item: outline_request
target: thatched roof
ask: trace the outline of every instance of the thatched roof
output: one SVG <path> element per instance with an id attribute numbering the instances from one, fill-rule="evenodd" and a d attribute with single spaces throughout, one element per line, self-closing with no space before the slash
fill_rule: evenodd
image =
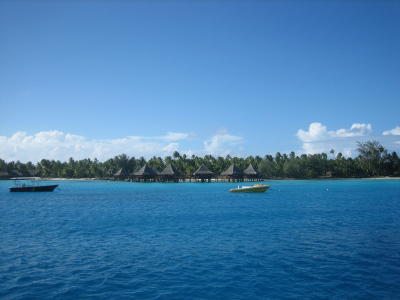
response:
<path id="1" fill-rule="evenodd" d="M 249 163 L 249 166 L 243 171 L 245 175 L 258 175 L 258 173 L 254 168 L 251 163 L 250 165 Z"/>
<path id="2" fill-rule="evenodd" d="M 212 176 L 214 173 L 210 170 L 203 164 L 192 174 L 195 176 Z"/>
<path id="3" fill-rule="evenodd" d="M 236 165 L 232 164 L 230 167 L 220 174 L 223 176 L 238 176 L 243 175 L 243 173 Z"/>
<path id="4" fill-rule="evenodd" d="M 154 176 L 158 175 L 159 172 L 157 170 L 150 167 L 145 164 L 144 166 L 132 174 L 135 176 Z"/>
<path id="5" fill-rule="evenodd" d="M 114 177 L 122 177 L 127 176 L 130 174 L 123 168 L 119 169 L 116 173 L 113 174 Z"/>
<path id="6" fill-rule="evenodd" d="M 159 175 L 168 176 L 172 176 L 177 175 L 177 173 L 171 165 L 167 165 L 169 166 L 166 166 L 164 170 L 159 173 Z"/>

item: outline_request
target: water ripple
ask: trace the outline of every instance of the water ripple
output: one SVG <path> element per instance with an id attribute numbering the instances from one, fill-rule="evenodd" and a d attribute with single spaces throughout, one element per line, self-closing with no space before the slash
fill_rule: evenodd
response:
<path id="1" fill-rule="evenodd" d="M 261 195 L 233 195 L 226 192 L 230 184 L 138 184 L 114 182 L 62 182 L 63 190 L 48 194 L 15 195 L 7 192 L 7 182 L 0 182 L 0 299 L 86 299 L 93 298 L 116 299 L 126 298 L 151 299 L 298 299 L 362 299 L 371 298 L 394 299 L 400 295 L 400 189 L 400 181 L 350 181 L 277 181 L 272 183 L 276 188 Z"/>

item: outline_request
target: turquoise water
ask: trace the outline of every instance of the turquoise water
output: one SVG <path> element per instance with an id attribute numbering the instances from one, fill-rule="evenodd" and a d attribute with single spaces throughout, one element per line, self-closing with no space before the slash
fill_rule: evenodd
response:
<path id="1" fill-rule="evenodd" d="M 344 299 L 398 299 L 400 292 L 400 180 L 324 180 L 320 181 L 269 181 L 273 188 L 263 194 L 233 194 L 226 192 L 236 184 L 221 183 L 149 184 L 114 182 L 60 182 L 60 189 L 52 193 L 8 193 L 11 182 L 0 180 L 0 299 L 79 299 L 90 298 L 119 299 L 126 298 L 149 299 Z"/>

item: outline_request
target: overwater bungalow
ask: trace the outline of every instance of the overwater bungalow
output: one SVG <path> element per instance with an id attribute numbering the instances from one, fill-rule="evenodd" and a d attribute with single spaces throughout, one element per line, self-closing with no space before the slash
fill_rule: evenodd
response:
<path id="1" fill-rule="evenodd" d="M 193 175 L 196 179 L 200 179 L 202 183 L 203 182 L 206 181 L 210 182 L 212 177 L 213 177 L 214 173 L 210 170 L 203 164 L 193 173 Z"/>
<path id="2" fill-rule="evenodd" d="M 117 172 L 113 174 L 113 176 L 115 180 L 123 180 L 127 178 L 128 178 L 129 174 L 124 168 L 120 168 Z"/>
<path id="3" fill-rule="evenodd" d="M 0 180 L 3 179 L 3 180 L 8 179 L 11 177 L 12 176 L 10 176 L 8 171 L 0 171 Z"/>
<path id="4" fill-rule="evenodd" d="M 258 176 L 259 175 L 257 171 L 254 168 L 252 164 L 248 164 L 250 165 L 243 171 L 245 180 L 252 181 L 258 181 L 260 180 Z"/>
<path id="5" fill-rule="evenodd" d="M 243 181 L 244 174 L 243 173 L 235 164 L 231 164 L 230 167 L 223 172 L 221 173 L 221 177 L 226 180 L 231 181 Z"/>
<path id="6" fill-rule="evenodd" d="M 150 167 L 145 164 L 144 166 L 132 174 L 133 180 L 143 182 L 156 181 L 159 174 L 158 170 L 155 169 Z"/>
<path id="7" fill-rule="evenodd" d="M 23 175 L 20 171 L 16 170 L 12 170 L 8 171 L 9 176 L 12 177 L 22 177 Z"/>
<path id="8" fill-rule="evenodd" d="M 159 177 L 160 181 L 165 182 L 179 182 L 179 174 L 171 165 L 167 165 L 164 170 L 159 173 Z"/>

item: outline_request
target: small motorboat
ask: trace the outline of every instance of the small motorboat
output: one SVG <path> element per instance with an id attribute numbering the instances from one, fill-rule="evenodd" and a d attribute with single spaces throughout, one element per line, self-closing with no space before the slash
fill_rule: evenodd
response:
<path id="1" fill-rule="evenodd" d="M 270 187 L 270 185 L 256 184 L 252 185 L 254 186 L 245 186 L 239 187 L 229 190 L 230 192 L 239 193 L 259 193 L 267 191 Z"/>
<path id="2" fill-rule="evenodd" d="M 50 192 L 55 191 L 53 190 L 59 186 L 57 185 L 42 185 L 38 183 L 41 181 L 40 177 L 18 177 L 16 178 L 10 178 L 15 181 L 14 182 L 14 186 L 10 188 L 10 192 Z M 31 183 L 26 183 L 29 181 Z"/>

